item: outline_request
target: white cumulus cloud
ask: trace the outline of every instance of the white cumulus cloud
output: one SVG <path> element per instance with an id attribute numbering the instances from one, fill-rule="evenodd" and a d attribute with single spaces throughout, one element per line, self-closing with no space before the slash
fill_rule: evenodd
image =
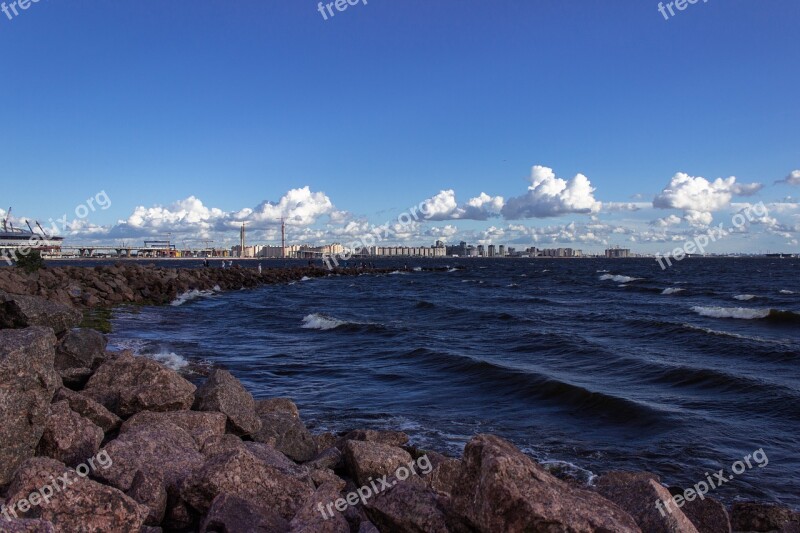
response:
<path id="1" fill-rule="evenodd" d="M 749 184 L 737 183 L 736 177 L 718 178 L 712 182 L 702 177 L 693 177 L 685 173 L 679 172 L 673 176 L 669 184 L 653 199 L 653 206 L 657 208 L 683 210 L 686 221 L 695 226 L 709 225 L 713 219 L 713 213 L 730 206 L 731 201 L 734 196 L 749 196 L 759 191 L 763 186 L 757 183 Z"/>
<path id="2" fill-rule="evenodd" d="M 587 177 L 582 174 L 578 174 L 568 181 L 557 177 L 551 168 L 536 165 L 532 168 L 530 180 L 531 184 L 526 195 L 510 198 L 501 211 L 505 219 L 514 220 L 526 218 L 538 218 L 553 217 L 566 214 L 593 214 L 600 210 L 602 204 L 595 199 L 593 194 L 595 190 Z"/>
<path id="3" fill-rule="evenodd" d="M 800 170 L 793 170 L 787 177 L 782 180 L 777 181 L 776 183 L 785 183 L 791 185 L 800 185 Z"/>

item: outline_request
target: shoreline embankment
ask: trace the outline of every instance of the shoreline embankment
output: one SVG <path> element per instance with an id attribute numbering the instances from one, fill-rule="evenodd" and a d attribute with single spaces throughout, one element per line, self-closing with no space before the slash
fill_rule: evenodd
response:
<path id="1" fill-rule="evenodd" d="M 193 290 L 235 290 L 332 274 L 323 268 L 257 270 L 234 268 L 169 269 L 136 263 L 93 267 L 48 267 L 31 274 L 0 267 L 0 497 L 0 532 L 59 532 L 258 531 L 306 533 L 595 531 L 640 532 L 797 531 L 800 515 L 783 506 L 741 501 L 729 508 L 707 495 L 677 504 L 677 489 L 664 486 L 656 475 L 645 472 L 605 472 L 590 486 L 556 477 L 504 439 L 491 435 L 475 435 L 458 458 L 414 447 L 405 433 L 356 428 L 338 434 L 310 432 L 291 398 L 255 399 L 234 376 L 218 367 L 198 386 L 158 362 L 126 352 L 109 352 L 105 334 L 82 326 L 85 311 L 124 305 L 161 305 Z M 347 269 L 333 275 L 382 274 L 382 270 Z"/>

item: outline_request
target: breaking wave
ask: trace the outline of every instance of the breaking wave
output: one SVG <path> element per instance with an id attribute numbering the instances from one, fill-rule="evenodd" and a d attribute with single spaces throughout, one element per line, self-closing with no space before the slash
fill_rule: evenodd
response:
<path id="1" fill-rule="evenodd" d="M 627 283 L 631 282 L 636 281 L 643 278 L 637 278 L 621 275 L 617 275 L 605 274 L 598 278 L 602 281 L 606 281 L 610 280 L 619 283 Z"/>
<path id="2" fill-rule="evenodd" d="M 221 291 L 220 285 L 215 285 L 213 289 L 207 290 L 202 290 L 194 289 L 186 292 L 180 295 L 174 300 L 172 301 L 170 305 L 175 306 L 180 306 L 188 302 L 199 298 L 212 296 Z"/>
<path id="3" fill-rule="evenodd" d="M 790 311 L 785 311 L 773 309 L 756 309 L 737 307 L 739 308 L 710 307 L 696 306 L 691 309 L 701 316 L 716 318 L 729 318 L 747 320 L 753 320 L 766 319 L 772 322 L 781 323 L 800 323 L 800 314 Z"/>
<path id="4" fill-rule="evenodd" d="M 302 327 L 307 329 L 330 330 L 347 324 L 349 323 L 320 313 L 314 313 L 304 317 Z"/>
<path id="5" fill-rule="evenodd" d="M 685 291 L 681 288 L 665 288 L 661 293 L 661 294 L 666 295 L 670 295 Z"/>

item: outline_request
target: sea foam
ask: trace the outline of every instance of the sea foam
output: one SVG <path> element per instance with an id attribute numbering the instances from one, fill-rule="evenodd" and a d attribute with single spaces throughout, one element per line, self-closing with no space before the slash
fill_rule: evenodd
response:
<path id="1" fill-rule="evenodd" d="M 739 308 L 710 307 L 696 306 L 691 309 L 701 316 L 716 318 L 730 318 L 747 320 L 762 319 L 770 315 L 771 309 L 754 309 L 738 307 Z"/>
<path id="2" fill-rule="evenodd" d="M 604 274 L 599 279 L 603 281 L 607 281 L 609 280 L 614 281 L 618 283 L 627 283 L 641 279 L 642 278 L 636 278 L 622 275 L 618 275 Z"/>
<path id="3" fill-rule="evenodd" d="M 664 295 L 670 295 L 678 293 L 684 291 L 684 289 L 680 288 L 667 288 L 663 290 L 661 294 Z"/>
<path id="4" fill-rule="evenodd" d="M 349 322 L 344 321 L 319 313 L 314 313 L 304 317 L 302 328 L 322 330 L 330 330 L 339 327 L 348 323 Z"/>
<path id="5" fill-rule="evenodd" d="M 188 302 L 199 298 L 212 296 L 221 291 L 220 285 L 215 285 L 213 289 L 209 290 L 201 290 L 195 289 L 185 292 L 172 301 L 170 305 L 175 306 L 180 306 Z"/>

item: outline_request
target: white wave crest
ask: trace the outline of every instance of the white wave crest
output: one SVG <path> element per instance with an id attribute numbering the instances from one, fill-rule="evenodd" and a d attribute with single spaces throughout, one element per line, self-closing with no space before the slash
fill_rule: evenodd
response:
<path id="1" fill-rule="evenodd" d="M 735 295 L 734 298 L 741 301 L 747 301 L 756 298 L 756 296 L 755 295 L 747 294 L 743 294 L 741 295 Z"/>
<path id="2" fill-rule="evenodd" d="M 696 306 L 691 309 L 701 316 L 716 318 L 730 318 L 748 320 L 766 318 L 769 314 L 771 310 L 767 309 L 733 308 Z"/>
<path id="3" fill-rule="evenodd" d="M 326 330 L 330 330 L 349 323 L 317 312 L 304 317 L 302 328 L 309 329 Z"/>
<path id="4" fill-rule="evenodd" d="M 790 290 L 784 290 L 786 289 L 778 291 L 781 294 L 786 294 L 788 295 L 795 294 L 795 292 Z"/>
<path id="5" fill-rule="evenodd" d="M 194 289 L 177 296 L 177 298 L 171 302 L 170 306 L 180 306 L 188 302 L 199 298 L 212 296 L 216 293 L 221 291 L 220 287 L 217 284 L 212 290 L 202 290 Z"/>
<path id="6" fill-rule="evenodd" d="M 451 268 L 446 271 L 449 273 L 456 272 L 459 270 L 455 268 Z"/>
<path id="7" fill-rule="evenodd" d="M 678 293 L 684 291 L 684 289 L 680 288 L 667 288 L 663 290 L 661 294 L 664 295 L 669 295 Z"/>
<path id="8" fill-rule="evenodd" d="M 303 276 L 300 281 L 309 281 L 313 278 L 306 277 L 308 276 Z"/>
<path id="9" fill-rule="evenodd" d="M 598 278 L 602 281 L 606 281 L 610 280 L 619 283 L 627 283 L 638 280 L 643 278 L 637 278 L 621 275 L 617 275 L 605 274 Z"/>
<path id="10" fill-rule="evenodd" d="M 189 362 L 181 356 L 173 352 L 164 350 L 153 354 L 145 354 L 144 356 L 152 359 L 164 365 L 173 370 L 180 370 L 189 365 Z"/>

